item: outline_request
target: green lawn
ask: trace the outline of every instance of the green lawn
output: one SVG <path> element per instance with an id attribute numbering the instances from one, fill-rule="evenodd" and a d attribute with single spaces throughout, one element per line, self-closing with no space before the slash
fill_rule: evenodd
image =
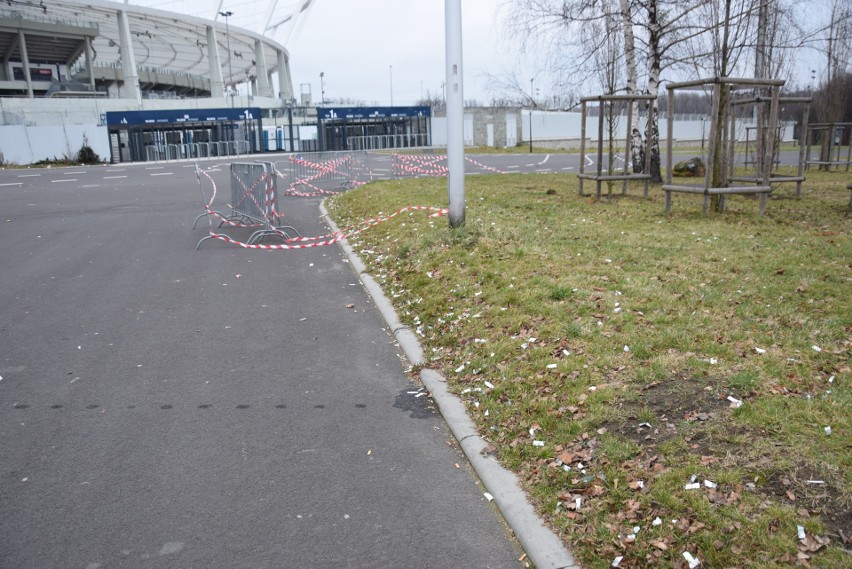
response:
<path id="1" fill-rule="evenodd" d="M 756 198 L 731 196 L 726 213 L 701 216 L 701 196 L 674 194 L 672 214 L 664 215 L 661 189 L 644 199 L 639 188 L 600 203 L 578 194 L 574 175 L 499 175 L 467 177 L 466 228 L 450 231 L 446 221 L 413 211 L 368 230 L 350 242 L 394 302 L 400 317 L 417 332 L 432 367 L 442 370 L 504 465 L 517 473 L 538 509 L 586 567 L 607 567 L 620 555 L 622 567 L 685 567 L 684 551 L 699 559 L 703 567 L 789 567 L 798 561 L 821 567 L 850 566 L 847 538 L 852 526 L 852 401 L 850 359 L 852 328 L 852 216 L 847 214 L 850 174 L 809 172 L 800 200 L 794 197 L 794 185 L 781 185 L 760 217 Z M 373 183 L 330 200 L 329 209 L 340 226 L 412 205 L 446 205 L 446 179 L 416 179 Z M 797 525 L 803 526 L 805 540 L 799 541 Z"/>

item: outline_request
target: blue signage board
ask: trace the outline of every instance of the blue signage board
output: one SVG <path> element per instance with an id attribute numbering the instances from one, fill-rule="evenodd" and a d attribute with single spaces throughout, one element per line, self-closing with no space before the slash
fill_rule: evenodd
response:
<path id="1" fill-rule="evenodd" d="M 323 120 L 365 119 L 374 118 L 427 117 L 431 117 L 431 108 L 428 106 L 410 106 L 408 107 L 328 107 L 317 108 L 318 119 Z"/>
<path id="2" fill-rule="evenodd" d="M 214 109 L 155 110 L 145 111 L 118 111 L 106 113 L 106 122 L 108 126 L 146 126 L 169 125 L 183 125 L 189 123 L 202 123 L 253 120 L 258 120 L 262 117 L 260 108 L 218 108 Z"/>

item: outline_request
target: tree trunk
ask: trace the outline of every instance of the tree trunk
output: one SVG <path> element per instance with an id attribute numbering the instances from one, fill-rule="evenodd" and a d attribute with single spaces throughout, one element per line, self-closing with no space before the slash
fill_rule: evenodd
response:
<path id="1" fill-rule="evenodd" d="M 725 159 L 726 151 L 723 134 L 727 128 L 726 114 L 730 88 L 725 84 L 720 84 L 717 111 L 715 121 L 716 126 L 714 140 L 710 142 L 714 147 L 712 170 L 711 187 L 722 187 L 726 184 Z M 725 17 L 723 25 L 723 38 L 720 57 L 720 77 L 726 77 L 728 72 L 730 27 L 731 0 L 725 0 Z M 722 200 L 719 194 L 711 196 L 711 207 L 713 211 L 722 212 Z"/>
<path id="2" fill-rule="evenodd" d="M 637 94 L 638 76 L 636 58 L 635 41 L 629 0 L 619 0 L 619 5 L 624 37 L 624 50 L 626 70 L 626 94 L 631 95 Z M 630 152 L 632 169 L 634 173 L 642 173 L 644 169 L 643 139 L 638 127 L 639 117 L 639 106 L 638 101 L 632 101 L 631 124 L 627 125 L 631 136 L 631 143 Z"/>
<path id="3" fill-rule="evenodd" d="M 654 101 L 649 102 L 648 120 L 652 122 L 651 129 L 650 154 L 650 174 L 652 183 L 662 183 L 660 151 L 659 142 L 659 127 L 658 114 L 656 110 L 656 98 L 659 92 L 661 65 L 661 57 L 660 46 L 662 27 L 658 19 L 657 6 L 657 0 L 648 0 L 649 61 L 648 94 L 654 96 Z"/>

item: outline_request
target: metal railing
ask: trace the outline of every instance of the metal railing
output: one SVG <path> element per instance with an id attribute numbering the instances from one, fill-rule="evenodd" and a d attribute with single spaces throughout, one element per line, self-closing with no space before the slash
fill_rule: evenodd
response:
<path id="1" fill-rule="evenodd" d="M 403 148 L 413 148 L 430 146 L 430 135 L 425 133 L 419 134 L 379 135 L 357 136 L 348 136 L 347 143 L 351 150 L 373 150 Z"/>
<path id="2" fill-rule="evenodd" d="M 222 142 L 191 143 L 150 145 L 146 147 L 146 161 L 160 161 L 171 160 L 244 155 L 250 153 L 250 144 L 246 141 L 226 141 Z"/>

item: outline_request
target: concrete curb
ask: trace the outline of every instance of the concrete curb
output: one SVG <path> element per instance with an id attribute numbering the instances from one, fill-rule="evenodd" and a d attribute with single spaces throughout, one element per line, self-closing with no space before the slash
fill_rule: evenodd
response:
<path id="1" fill-rule="evenodd" d="M 468 460 L 490 494 L 504 518 L 515 534 L 528 557 L 538 569 L 581 569 L 562 542 L 540 519 L 521 488 L 515 474 L 501 466 L 496 460 L 483 454 L 486 445 L 466 411 L 463 402 L 448 390 L 444 376 L 436 370 L 422 369 L 420 377 L 454 436 L 458 441 Z M 414 333 L 401 323 L 390 301 L 376 281 L 366 271 L 366 266 L 345 239 L 340 245 L 410 362 L 414 365 L 425 365 L 424 353 Z M 334 232 L 340 230 L 330 217 L 323 201 L 320 205 L 321 214 Z"/>

